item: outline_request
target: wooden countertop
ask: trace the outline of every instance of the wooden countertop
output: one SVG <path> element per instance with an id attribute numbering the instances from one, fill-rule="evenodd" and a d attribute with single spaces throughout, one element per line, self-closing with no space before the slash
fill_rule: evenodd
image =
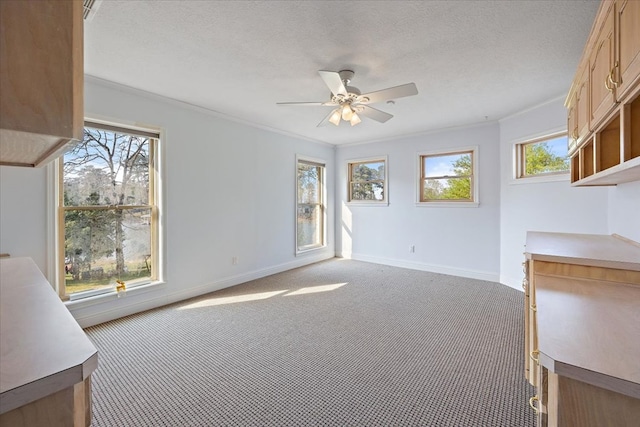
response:
<path id="1" fill-rule="evenodd" d="M 567 233 L 537 232 L 528 231 L 526 241 L 526 254 L 529 259 L 553 262 L 592 266 L 627 270 L 640 271 L 640 244 L 623 238 L 617 235 L 573 234 Z"/>
<path id="2" fill-rule="evenodd" d="M 97 351 L 31 258 L 5 258 L 0 260 L 0 415 L 11 410 L 83 381 L 96 369 L 98 357 Z"/>

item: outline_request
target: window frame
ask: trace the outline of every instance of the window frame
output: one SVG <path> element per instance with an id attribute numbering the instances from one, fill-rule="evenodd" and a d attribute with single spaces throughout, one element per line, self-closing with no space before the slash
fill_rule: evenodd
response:
<path id="1" fill-rule="evenodd" d="M 149 138 L 149 192 L 147 205 L 102 205 L 98 207 L 76 206 L 64 206 L 64 153 L 53 163 L 52 174 L 54 183 L 52 188 L 55 201 L 55 228 L 52 237 L 56 250 L 50 265 L 55 276 L 55 287 L 60 298 L 66 303 L 77 303 L 95 299 L 91 297 L 117 294 L 115 286 L 94 290 L 82 291 L 71 294 L 66 294 L 65 273 L 65 212 L 75 210 L 109 210 L 120 209 L 124 211 L 143 208 L 150 209 L 150 246 L 151 251 L 150 264 L 150 278 L 146 280 L 135 281 L 126 283 L 126 290 L 142 288 L 162 283 L 163 261 L 161 235 L 161 203 L 162 197 L 160 168 L 163 131 L 156 128 L 145 128 L 120 122 L 85 118 L 83 127 L 96 128 L 102 130 L 120 132 Z"/>
<path id="2" fill-rule="evenodd" d="M 525 175 L 526 166 L 525 164 L 526 160 L 524 154 L 526 145 L 539 143 L 565 136 L 569 137 L 566 129 L 543 133 L 545 134 L 520 140 L 513 142 L 513 166 L 512 183 L 548 182 L 557 181 L 568 181 L 570 174 L 570 168 L 565 171 L 548 172 L 534 175 Z M 567 150 L 568 153 L 568 145 Z"/>
<path id="3" fill-rule="evenodd" d="M 377 156 L 364 158 L 360 158 L 347 160 L 347 198 L 346 205 L 369 206 L 388 206 L 389 202 L 388 187 L 388 156 Z M 382 182 L 383 186 L 383 194 L 384 196 L 382 200 L 356 200 L 352 199 L 352 184 L 357 181 L 352 181 L 352 172 L 354 165 L 373 163 L 380 163 L 380 162 L 384 164 L 384 178 L 381 180 L 359 181 L 364 183 L 375 182 Z"/>
<path id="4" fill-rule="evenodd" d="M 295 229 L 294 237 L 295 243 L 295 256 L 300 255 L 321 249 L 326 248 L 327 244 L 327 210 L 326 203 L 327 199 L 326 188 L 326 175 L 327 177 L 326 166 L 327 162 L 321 159 L 299 155 L 296 155 L 295 168 L 295 209 L 294 213 Z M 321 229 L 319 233 L 320 242 L 304 246 L 300 246 L 298 240 L 298 210 L 301 204 L 298 202 L 299 198 L 298 171 L 300 163 L 305 164 L 313 165 L 321 167 L 321 172 L 319 180 L 319 189 L 318 193 L 320 201 L 316 203 L 305 203 L 301 205 L 310 205 L 319 206 L 320 210 L 320 225 Z"/>
<path id="5" fill-rule="evenodd" d="M 417 177 L 416 188 L 416 206 L 423 207 L 479 207 L 479 178 L 478 174 L 479 154 L 479 146 L 469 146 L 467 147 L 448 148 L 438 150 L 422 151 L 417 153 L 416 172 Z M 471 182 L 471 194 L 472 200 L 423 200 L 425 175 L 424 166 L 424 158 L 429 157 L 438 157 L 459 154 L 466 154 L 471 153 L 472 163 L 472 172 L 470 176 Z M 430 179 L 439 178 L 446 178 L 450 176 L 441 177 L 430 177 Z M 452 177 L 467 177 L 462 175 L 451 176 Z"/>

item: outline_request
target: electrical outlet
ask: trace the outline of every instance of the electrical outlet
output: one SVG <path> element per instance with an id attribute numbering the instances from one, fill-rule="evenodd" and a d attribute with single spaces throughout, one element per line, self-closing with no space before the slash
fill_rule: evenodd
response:
<path id="1" fill-rule="evenodd" d="M 411 245 L 410 248 L 410 253 L 415 253 L 415 245 Z"/>
<path id="2" fill-rule="evenodd" d="M 232 259 L 232 265 L 237 265 L 238 263 L 238 258 L 237 256 L 233 256 Z"/>

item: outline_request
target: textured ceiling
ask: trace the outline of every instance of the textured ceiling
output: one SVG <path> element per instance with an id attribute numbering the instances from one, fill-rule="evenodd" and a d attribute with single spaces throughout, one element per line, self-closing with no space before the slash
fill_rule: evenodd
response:
<path id="1" fill-rule="evenodd" d="M 567 93 L 598 7 L 599 1 L 524 1 L 123 1 L 103 0 L 94 18 L 85 24 L 85 73 L 97 77 L 192 104 L 262 127 L 333 144 L 364 142 L 498 119 Z M 329 92 L 316 71 L 350 69 L 356 72 L 351 84 L 365 93 L 415 81 L 420 95 L 397 99 L 395 105 L 380 103 L 373 106 L 396 116 L 383 124 L 364 118 L 362 124 L 316 127 L 331 107 L 278 107 L 275 102 L 328 100 Z"/>

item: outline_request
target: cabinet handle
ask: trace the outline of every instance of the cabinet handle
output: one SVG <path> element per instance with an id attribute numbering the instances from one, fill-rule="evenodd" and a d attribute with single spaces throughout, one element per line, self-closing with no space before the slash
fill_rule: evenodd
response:
<path id="1" fill-rule="evenodd" d="M 607 76 L 604 83 L 605 87 L 609 92 L 613 92 L 613 88 L 609 86 L 609 77 L 611 76 Z"/>
<path id="2" fill-rule="evenodd" d="M 539 410 L 537 406 L 537 402 L 539 401 L 539 397 L 536 395 L 529 399 L 529 406 L 534 410 L 535 414 L 538 414 Z"/>
<path id="3" fill-rule="evenodd" d="M 531 360 L 535 362 L 538 366 L 539 364 L 539 350 L 535 350 L 531 351 L 529 356 Z"/>
<path id="4" fill-rule="evenodd" d="M 619 84 L 620 83 L 616 80 L 615 79 L 615 71 L 618 67 L 619 66 L 617 60 L 614 64 L 614 66 L 609 75 L 609 80 L 612 86 L 613 87 L 617 88 Z"/>

